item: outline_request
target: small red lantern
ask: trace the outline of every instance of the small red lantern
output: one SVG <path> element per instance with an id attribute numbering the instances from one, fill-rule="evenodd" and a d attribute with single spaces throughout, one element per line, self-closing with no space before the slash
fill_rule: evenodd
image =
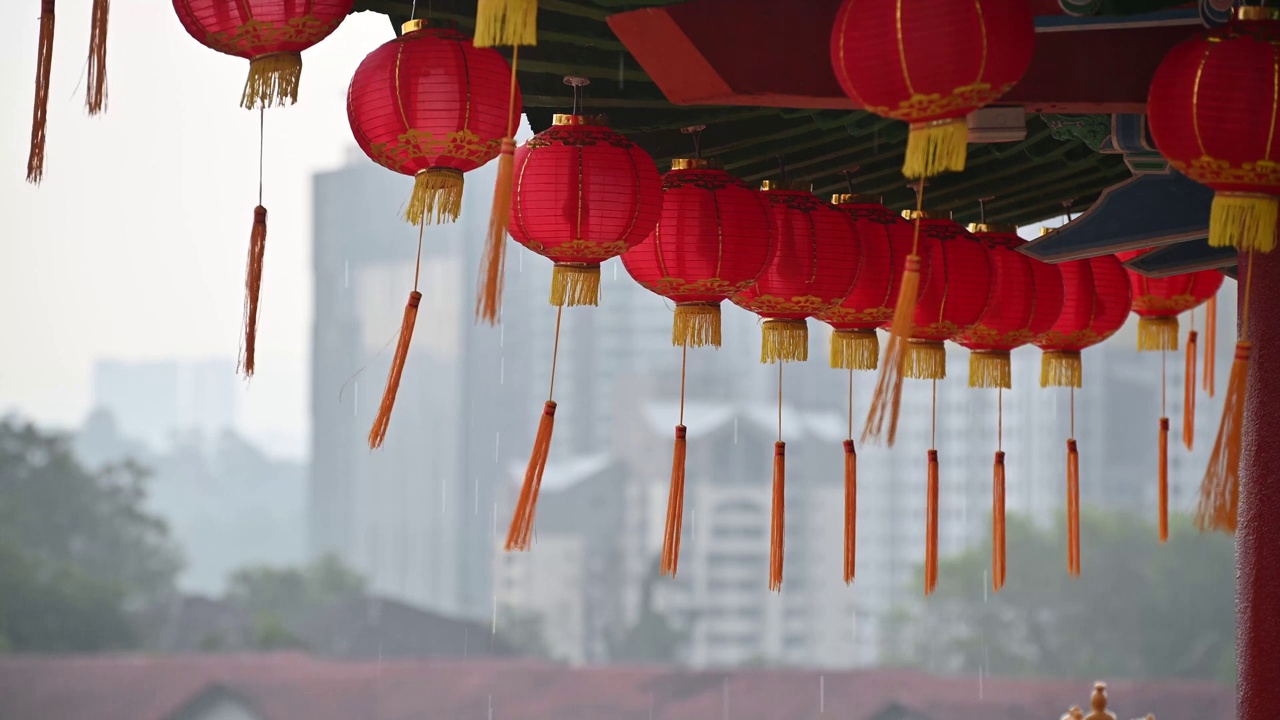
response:
<path id="1" fill-rule="evenodd" d="M 807 319 L 834 308 L 846 297 L 858 276 L 861 264 L 860 246 L 854 225 L 848 217 L 812 194 L 809 182 L 765 181 L 760 192 L 768 206 L 777 244 L 776 252 L 753 286 L 732 298 L 734 303 L 764 318 L 761 362 L 807 361 L 808 355 Z"/>
<path id="2" fill-rule="evenodd" d="M 900 270 L 910 249 L 910 238 L 891 231 L 895 227 L 903 224 L 901 218 L 872 198 L 849 194 L 837 194 L 832 203 L 852 221 L 859 239 L 862 261 L 856 282 L 840 304 L 818 315 L 818 319 L 827 322 L 834 330 L 831 338 L 830 365 L 835 368 L 875 370 L 878 362 L 879 346 L 876 330 L 891 321 L 902 278 Z"/>
<path id="3" fill-rule="evenodd" d="M 641 286 L 674 302 L 673 346 L 721 346 L 720 302 L 749 288 L 764 269 L 774 251 L 773 228 L 763 198 L 743 181 L 724 171 L 717 160 L 700 158 L 680 158 L 672 160 L 672 169 L 662 177 L 663 197 L 661 217 L 648 238 L 621 256 L 624 267 Z"/>
<path id="4" fill-rule="evenodd" d="M 329 36 L 353 9 L 354 0 L 312 0 L 304 3 L 275 0 L 173 0 L 174 8 L 183 26 L 194 39 L 216 51 L 250 60 L 250 72 L 244 88 L 241 104 L 247 109 L 280 105 L 296 102 L 302 64 L 301 52 Z"/>
<path id="5" fill-rule="evenodd" d="M 1211 212 L 1209 237 L 1210 245 L 1268 252 L 1274 248 L 1280 191 L 1280 150 L 1272 143 L 1280 127 L 1280 100 L 1275 91 L 1276 59 L 1275 48 L 1280 42 L 1280 7 L 1239 7 L 1235 21 L 1174 47 L 1165 57 L 1155 72 L 1149 91 L 1148 108 L 1151 131 L 1158 148 L 1177 170 L 1216 191 Z"/>
<path id="6" fill-rule="evenodd" d="M 377 48 L 362 61 L 351 80 L 347 102 L 348 117 L 356 142 L 367 155 L 381 166 L 416 178 L 414 190 L 404 216 L 414 224 L 454 222 L 460 213 L 464 173 L 483 165 L 497 156 L 509 124 L 516 120 L 521 106 L 518 87 L 514 111 L 509 105 L 510 67 L 496 50 L 475 48 L 467 37 L 450 28 L 428 27 L 424 20 L 412 20 L 404 25 L 403 34 Z"/>
<path id="7" fill-rule="evenodd" d="M 911 123 L 903 174 L 911 179 L 964 169 L 968 136 L 965 115 L 1000 98 L 1020 80 L 1031 60 L 1035 33 L 1029 5 L 1025 0 L 844 0 L 836 17 L 829 46 L 834 73 L 847 95 L 871 113 Z"/>
<path id="8" fill-rule="evenodd" d="M 1041 386 L 1082 387 L 1081 350 L 1105 341 L 1122 327 L 1129 311 L 1131 298 L 1130 285 L 1125 271 L 1116 256 L 1104 255 L 1088 259 L 1059 263 L 1056 267 L 1061 271 L 1064 295 L 1062 312 L 1049 330 L 1035 340 L 1034 344 L 1042 350 Z"/>
<path id="9" fill-rule="evenodd" d="M 607 127 L 606 117 L 562 114 L 554 117 L 552 127 L 534 136 L 516 151 L 514 162 L 515 185 L 512 199 L 509 232 L 516 241 L 555 263 L 550 301 L 556 306 L 598 305 L 600 264 L 641 243 L 653 231 L 663 208 L 662 182 L 651 157 L 631 141 Z"/>
<path id="10" fill-rule="evenodd" d="M 913 313 L 913 327 L 904 375 L 911 378 L 940 380 L 946 377 L 946 351 L 943 343 L 960 335 L 981 318 L 991 297 L 992 267 L 986 247 L 960 225 L 944 215 L 920 211 L 906 211 L 903 216 L 911 220 L 919 219 L 919 244 L 922 259 L 921 290 Z M 905 246 L 909 246 L 915 231 L 913 223 L 902 223 L 891 228 Z"/>
<path id="11" fill-rule="evenodd" d="M 1064 292 L 1061 272 L 1055 266 L 1030 257 L 1016 250 L 1027 242 L 1018 236 L 1016 226 L 999 224 L 971 224 L 969 230 L 987 248 L 993 271 L 991 301 L 979 320 L 957 338 L 957 343 L 970 350 L 969 383 L 971 387 L 1011 388 L 1010 351 L 1028 343 L 1049 330 L 1062 312 Z"/>
<path id="12" fill-rule="evenodd" d="M 1150 278 L 1133 271 L 1126 269 L 1132 292 L 1131 310 L 1139 317 L 1138 351 L 1173 351 L 1178 349 L 1178 315 L 1202 305 L 1217 293 L 1223 282 L 1223 275 L 1217 271 L 1210 270 L 1181 274 L 1163 278 Z M 1118 253 L 1117 257 L 1123 263 L 1147 252 L 1140 250 Z"/>

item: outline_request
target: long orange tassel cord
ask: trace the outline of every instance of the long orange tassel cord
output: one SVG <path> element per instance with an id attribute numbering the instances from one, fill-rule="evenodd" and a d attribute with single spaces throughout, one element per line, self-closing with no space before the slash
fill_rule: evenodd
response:
<path id="1" fill-rule="evenodd" d="M 1206 308 L 1204 366 L 1204 374 L 1203 385 L 1210 398 L 1214 397 L 1216 390 L 1216 341 L 1217 319 L 1217 293 L 1209 299 Z"/>
<path id="2" fill-rule="evenodd" d="M 550 380 L 549 398 L 546 402 L 538 426 L 533 447 L 505 545 L 506 550 L 527 550 L 531 540 L 538 496 L 549 453 L 554 427 L 554 421 L 557 405 L 554 399 L 554 386 L 563 306 L 557 308 L 557 312 Z"/>
<path id="3" fill-rule="evenodd" d="M 1162 544 L 1168 540 L 1168 443 L 1170 424 L 1167 415 L 1167 351 L 1161 351 L 1162 369 L 1161 392 L 1161 416 L 1159 420 L 1158 445 L 1158 517 L 1159 539 Z"/>
<path id="4" fill-rule="evenodd" d="M 782 439 L 782 379 L 783 363 L 779 361 L 778 396 L 778 439 L 775 445 L 773 465 L 769 589 L 780 593 L 783 579 L 783 572 L 785 537 L 785 443 Z"/>
<path id="5" fill-rule="evenodd" d="M 107 77 L 106 72 L 107 36 L 110 0 L 93 0 L 91 15 L 91 26 L 90 45 L 87 66 L 86 106 L 90 116 L 96 115 L 106 110 L 107 96 Z"/>
<path id="6" fill-rule="evenodd" d="M 46 135 L 55 21 L 55 0 L 42 0 L 39 27 L 36 74 L 32 124 L 26 181 L 38 185 L 42 179 L 45 155 Z"/>
<path id="7" fill-rule="evenodd" d="M 1225 397 L 1222 418 L 1212 454 L 1202 483 L 1196 515 L 1196 524 L 1202 531 L 1215 530 L 1231 533 L 1236 531 L 1239 494 L 1239 467 L 1244 406 L 1252 345 L 1249 339 L 1249 318 L 1253 257 L 1251 252 L 1248 256 L 1241 322 L 1241 337 L 1237 343 Z"/>
<path id="8" fill-rule="evenodd" d="M 936 588 L 938 580 L 938 553 L 939 473 L 938 454 L 936 448 L 936 388 L 937 380 L 932 380 L 933 389 L 931 431 L 931 445 L 928 454 L 926 553 L 925 568 L 925 596 L 931 595 Z"/>
<path id="9" fill-rule="evenodd" d="M 391 364 L 387 381 L 375 420 L 368 436 L 370 450 L 380 448 L 385 440 L 412 338 L 421 297 L 419 289 L 421 257 L 425 222 L 420 222 L 419 227 L 419 237 L 413 289 L 410 294 L 405 308 L 396 348 Z"/>
<path id="10" fill-rule="evenodd" d="M 511 117 L 507 134 L 501 141 L 494 195 L 477 290 L 476 319 L 494 326 L 500 317 L 504 284 L 506 244 L 513 190 L 515 136 L 519 115 L 515 108 L 517 85 L 518 44 L 512 47 L 512 68 L 509 95 L 509 102 Z"/>
<path id="11" fill-rule="evenodd" d="M 993 590 L 997 592 L 1003 587 L 1006 575 L 1006 558 L 1005 479 L 1005 454 L 1002 449 L 1002 431 L 1003 425 L 1002 402 L 1003 389 L 999 388 L 998 393 L 998 448 L 995 454 L 993 469 L 993 535 L 992 578 Z"/>
<path id="12" fill-rule="evenodd" d="M 914 223 L 912 252 L 905 260 L 902 281 L 890 330 L 890 335 L 881 369 L 862 436 L 862 442 L 880 439 L 884 431 L 884 423 L 888 421 L 887 443 L 890 447 L 895 443 L 905 365 L 907 359 L 910 339 L 913 333 L 913 318 L 919 294 L 921 265 L 919 250 L 920 212 L 923 206 L 924 184 L 922 180 L 917 187 L 917 211 Z"/>
<path id="13" fill-rule="evenodd" d="M 1075 437 L 1074 386 L 1070 391 L 1070 436 L 1067 442 L 1067 520 L 1068 542 L 1068 570 L 1070 576 L 1079 577 L 1081 570 L 1080 519 L 1079 462 L 1078 447 Z"/>
<path id="14" fill-rule="evenodd" d="M 1192 450 L 1194 445 L 1194 433 L 1197 389 L 1196 385 L 1197 359 L 1197 345 L 1198 335 L 1195 329 L 1195 314 L 1194 309 L 1191 313 L 1191 324 L 1186 343 L 1184 378 L 1183 435 L 1183 444 L 1188 451 Z"/>
<path id="15" fill-rule="evenodd" d="M 260 110 L 259 177 L 259 193 L 258 204 L 255 208 L 246 264 L 245 291 L 242 318 L 243 337 L 238 369 L 248 379 L 255 373 L 256 352 L 256 339 L 260 305 L 260 295 L 267 234 L 267 211 L 263 204 L 263 176 L 265 117 L 265 104 Z"/>
<path id="16" fill-rule="evenodd" d="M 660 569 L 660 574 L 674 577 L 677 573 L 681 540 L 685 484 L 686 446 L 686 428 L 683 423 L 685 399 L 687 355 L 687 343 L 682 346 L 682 364 L 679 421 L 675 429 L 675 437 L 671 479 Z"/>
<path id="17" fill-rule="evenodd" d="M 848 429 L 848 437 L 844 442 L 845 498 L 844 559 L 844 580 L 847 586 L 854 580 L 856 563 L 857 497 L 857 457 L 853 437 L 853 368 L 849 368 Z"/>

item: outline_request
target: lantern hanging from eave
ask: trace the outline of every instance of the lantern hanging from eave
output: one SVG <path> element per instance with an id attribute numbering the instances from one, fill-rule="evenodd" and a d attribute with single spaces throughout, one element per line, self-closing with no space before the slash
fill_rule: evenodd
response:
<path id="1" fill-rule="evenodd" d="M 1138 338 L 1138 351 L 1161 351 L 1162 372 L 1161 410 L 1158 426 L 1158 529 L 1160 542 L 1168 540 L 1168 445 L 1169 423 L 1166 406 L 1165 368 L 1168 351 L 1178 350 L 1179 314 L 1190 311 L 1203 304 L 1216 293 L 1222 284 L 1223 275 L 1216 271 L 1201 271 L 1160 278 L 1150 278 L 1126 268 L 1131 287 L 1133 313 L 1139 317 Z M 1192 448 L 1194 434 L 1196 337 L 1194 329 L 1188 337 L 1184 383 L 1183 440 L 1188 449 Z M 1117 253 L 1123 263 L 1142 255 L 1144 250 Z"/>
<path id="2" fill-rule="evenodd" d="M 761 363 L 778 363 L 779 403 L 779 428 L 774 450 L 773 472 L 769 585 L 770 590 L 780 591 L 783 571 L 785 502 L 785 447 L 781 425 L 782 369 L 785 362 L 808 360 L 807 319 L 835 307 L 847 294 L 857 279 L 861 265 L 860 246 L 856 229 L 849 217 L 813 195 L 810 183 L 784 180 L 763 182 L 761 192 L 767 204 L 777 244 L 775 253 L 753 286 L 734 297 L 732 302 L 763 317 Z"/>
<path id="3" fill-rule="evenodd" d="M 26 180 L 32 184 L 39 185 L 43 176 L 47 130 L 47 118 L 52 68 L 52 57 L 55 22 L 55 0 L 40 0 L 40 5 L 34 101 Z M 105 112 L 107 101 L 107 81 L 106 70 L 107 36 L 110 0 L 93 0 L 91 11 L 89 52 L 85 70 L 86 90 L 86 109 L 90 117 Z"/>
<path id="4" fill-rule="evenodd" d="M 249 60 L 249 72 L 241 97 L 241 107 L 260 111 L 260 157 L 262 152 L 266 108 L 296 102 L 302 64 L 301 52 L 329 36 L 352 10 L 354 0 L 312 0 L 305 2 L 274 0 L 173 0 L 173 7 L 183 27 L 198 42 L 216 51 Z M 262 167 L 259 163 L 259 201 L 255 207 L 246 264 L 245 295 L 242 320 L 244 335 L 240 351 L 239 369 L 248 377 L 254 374 L 256 362 L 256 337 L 267 228 L 267 213 L 263 198 Z M 105 93 L 105 77 L 91 77 L 91 81 L 103 83 Z"/>
<path id="5" fill-rule="evenodd" d="M 564 306 L 599 304 L 600 264 L 641 243 L 653 231 L 663 209 L 662 181 L 652 158 L 633 142 L 608 127 L 605 116 L 562 114 L 554 116 L 552 126 L 534 136 L 515 151 L 509 232 L 517 242 L 554 262 L 550 300 L 557 308 L 556 345 Z M 532 537 L 534 513 L 552 436 L 556 403 L 550 396 L 544 407 L 524 481 L 505 544 L 507 550 L 527 550 Z"/>
<path id="6" fill-rule="evenodd" d="M 1003 587 L 1006 573 L 1005 513 L 1005 455 L 1002 444 L 1002 389 L 1011 388 L 1010 353 L 1051 328 L 1061 313 L 1063 304 L 1063 288 L 1061 272 L 1054 266 L 1017 251 L 1025 242 L 1017 233 L 1017 226 L 984 223 L 970 225 L 969 230 L 987 249 L 992 268 L 991 299 L 978 322 L 968 328 L 955 339 L 957 343 L 970 350 L 969 385 L 973 387 L 996 387 L 998 396 L 997 446 L 993 466 L 993 524 L 992 586 L 997 592 Z"/>
<path id="7" fill-rule="evenodd" d="M 509 66 L 496 50 L 475 48 L 467 37 L 448 27 L 429 27 L 424 20 L 411 20 L 403 25 L 403 34 L 372 51 L 357 67 L 347 93 L 347 113 L 352 132 L 360 148 L 379 165 L 416 178 L 404 219 L 419 226 L 418 264 L 421 260 L 422 232 L 426 224 L 455 221 L 461 209 L 463 174 L 494 159 L 511 119 L 507 95 Z M 420 298 L 417 269 L 405 312 L 385 391 L 368 440 L 371 448 L 380 446 L 385 438 L 413 332 Z"/>
<path id="8" fill-rule="evenodd" d="M 1059 263 L 1063 286 L 1063 310 L 1051 328 L 1033 342 L 1042 350 L 1041 386 L 1065 386 L 1071 389 L 1071 427 L 1067 445 L 1067 483 L 1068 571 L 1073 576 L 1080 575 L 1079 480 L 1079 462 L 1074 430 L 1075 411 L 1074 390 L 1082 385 L 1081 350 L 1102 342 L 1120 329 L 1125 322 L 1131 303 L 1130 283 L 1120 262 L 1113 254 Z"/>
<path id="9" fill-rule="evenodd" d="M 816 316 L 833 328 L 830 343 L 830 366 L 849 370 L 849 420 L 848 435 L 844 442 L 845 497 L 844 578 L 847 585 L 853 581 L 856 567 L 857 459 L 853 435 L 853 370 L 876 370 L 880 344 L 875 330 L 891 320 L 902 277 L 898 271 L 910 250 L 909 240 L 890 230 L 902 222 L 901 217 L 884 207 L 878 199 L 854 194 L 836 194 L 831 203 L 853 223 L 858 237 L 862 260 L 857 279 L 849 292 L 840 303 Z"/>
<path id="10" fill-rule="evenodd" d="M 1018 82 L 1031 62 L 1035 32 L 1027 0 L 844 0 L 835 18 L 830 45 L 832 68 L 846 95 L 871 113 L 911 123 L 903 172 L 910 179 L 964 169 L 968 137 L 966 115 L 997 100 Z"/>
<path id="11" fill-rule="evenodd" d="M 721 301 L 752 286 L 774 253 L 773 226 L 763 198 L 740 179 L 724 171 L 717 160 L 697 157 L 673 159 L 671 171 L 662 176 L 663 198 L 661 216 L 649 237 L 620 256 L 625 269 L 641 286 L 675 303 L 672 344 L 682 348 L 682 377 L 689 347 L 721 345 Z M 683 424 L 684 382 L 681 386 L 681 416 L 676 428 L 675 450 L 660 572 L 674 577 L 677 573 L 682 525 L 686 430 Z"/>

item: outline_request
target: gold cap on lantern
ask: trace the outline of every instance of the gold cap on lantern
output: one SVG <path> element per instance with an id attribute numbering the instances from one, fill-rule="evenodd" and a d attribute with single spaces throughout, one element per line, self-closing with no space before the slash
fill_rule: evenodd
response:
<path id="1" fill-rule="evenodd" d="M 837 193 L 832 195 L 831 203 L 836 205 L 853 204 L 881 204 L 882 198 L 878 196 L 860 194 L 844 193 Z"/>
<path id="2" fill-rule="evenodd" d="M 787 191 L 812 192 L 812 183 L 804 181 L 794 180 L 766 180 L 761 182 L 760 191 Z"/>
<path id="3" fill-rule="evenodd" d="M 552 124 L 555 126 L 608 126 L 608 119 L 607 115 L 601 114 L 592 115 L 578 114 L 554 114 Z"/>
<path id="4" fill-rule="evenodd" d="M 1235 19 L 1241 21 L 1275 21 L 1280 20 L 1280 7 L 1246 6 L 1240 6 L 1235 9 Z"/>
<path id="5" fill-rule="evenodd" d="M 925 210 L 903 210 L 901 214 L 904 219 L 911 221 L 918 219 L 928 220 L 947 219 L 948 215 L 942 212 Z"/>
<path id="6" fill-rule="evenodd" d="M 976 233 L 1016 234 L 1018 229 L 1017 224 L 1007 223 L 972 223 L 967 226 L 970 233 Z"/>
<path id="7" fill-rule="evenodd" d="M 716 158 L 673 158 L 671 161 L 671 170 L 703 170 L 710 169 L 719 170 L 723 168 L 722 162 Z"/>
<path id="8" fill-rule="evenodd" d="M 428 28 L 435 28 L 456 30 L 457 26 L 455 22 L 443 20 L 425 19 L 412 19 L 405 22 L 401 25 L 401 34 L 403 35 Z"/>

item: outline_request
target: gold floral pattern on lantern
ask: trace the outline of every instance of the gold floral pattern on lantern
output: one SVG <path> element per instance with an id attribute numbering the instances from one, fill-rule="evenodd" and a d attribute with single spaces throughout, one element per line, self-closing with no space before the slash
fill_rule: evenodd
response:
<path id="1" fill-rule="evenodd" d="M 882 116 L 912 122 L 919 118 L 929 118 L 951 114 L 971 108 L 984 106 L 996 100 L 1012 89 L 1014 84 L 1010 83 L 994 88 L 986 83 L 976 83 L 955 88 L 950 95 L 916 93 L 910 98 L 901 102 L 896 109 L 885 106 L 871 107 L 865 108 L 870 112 Z"/>
<path id="2" fill-rule="evenodd" d="M 295 43 L 312 43 L 316 38 L 327 36 L 337 27 L 342 19 L 328 20 L 309 15 L 290 18 L 283 23 L 251 19 L 237 27 L 232 31 L 210 33 L 206 35 L 205 44 L 218 51 L 239 56 L 248 48 Z"/>
<path id="3" fill-rule="evenodd" d="M 883 307 L 861 310 L 853 310 L 839 305 L 825 311 L 818 316 L 819 320 L 832 324 L 853 323 L 886 323 L 892 319 L 894 307 Z"/>
<path id="4" fill-rule="evenodd" d="M 1179 313 L 1194 308 L 1203 301 L 1191 295 L 1179 295 L 1166 298 L 1155 295 L 1143 295 L 1135 296 L 1132 305 L 1133 310 L 1142 313 L 1146 312 L 1159 313 Z"/>
<path id="5" fill-rule="evenodd" d="M 373 160 L 384 167 L 395 169 L 408 160 L 445 156 L 464 159 L 483 164 L 497 155 L 501 144 L 500 140 L 485 140 L 466 128 L 437 137 L 434 133 L 412 129 L 400 135 L 393 141 L 371 144 L 368 153 Z"/>
<path id="6" fill-rule="evenodd" d="M 735 302 L 745 308 L 758 314 L 795 314 L 816 315 L 831 307 L 832 303 L 811 295 L 804 296 L 780 297 L 766 294 L 751 298 L 749 302 Z"/>
<path id="7" fill-rule="evenodd" d="M 733 283 L 717 278 L 706 278 L 690 282 L 679 278 L 664 277 L 656 281 L 641 284 L 647 289 L 664 296 L 710 295 L 731 296 L 747 289 L 754 285 L 754 280 Z"/>
<path id="8" fill-rule="evenodd" d="M 592 263 L 599 263 L 603 259 L 607 259 L 621 254 L 628 249 L 627 241 L 602 242 L 578 239 L 558 244 L 551 248 L 536 240 L 528 240 L 524 243 L 530 250 L 558 261 L 565 260 L 581 260 Z"/>
<path id="9" fill-rule="evenodd" d="M 1208 156 L 1202 156 L 1189 163 L 1174 160 L 1170 163 L 1175 169 L 1200 183 L 1211 184 L 1216 183 L 1238 185 L 1242 184 L 1255 185 L 1280 185 L 1280 163 L 1268 160 L 1244 163 L 1234 167 L 1229 161 L 1216 159 Z"/>
<path id="10" fill-rule="evenodd" d="M 1106 338 L 1091 330 L 1085 329 L 1074 332 L 1066 333 L 1051 331 L 1035 339 L 1038 345 L 1048 346 L 1057 350 L 1066 351 L 1070 348 L 1084 348 L 1098 343 Z"/>

